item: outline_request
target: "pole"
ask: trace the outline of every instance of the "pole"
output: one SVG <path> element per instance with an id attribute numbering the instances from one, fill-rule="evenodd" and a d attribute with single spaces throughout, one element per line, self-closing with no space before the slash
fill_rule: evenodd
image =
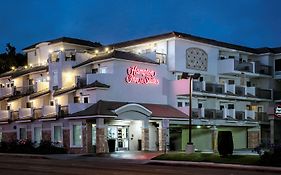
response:
<path id="1" fill-rule="evenodd" d="M 187 143 L 192 144 L 192 138 L 191 140 L 192 135 L 191 137 L 192 133 L 191 135 L 192 125 L 192 120 L 191 122 L 192 116 L 191 118 L 192 114 L 192 76 L 190 76 L 189 80 L 190 78 L 189 86 L 190 84 L 189 95 L 189 142 Z"/>

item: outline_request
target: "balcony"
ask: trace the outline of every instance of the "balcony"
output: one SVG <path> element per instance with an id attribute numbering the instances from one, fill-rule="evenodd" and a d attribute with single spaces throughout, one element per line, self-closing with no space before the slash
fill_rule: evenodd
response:
<path id="1" fill-rule="evenodd" d="M 49 90 L 49 82 L 37 82 L 34 88 L 35 93 L 36 92 L 47 91 Z"/>
<path id="2" fill-rule="evenodd" d="M 33 109 L 33 115 L 34 119 L 38 119 L 42 117 L 43 113 L 42 115 L 42 108 L 36 108 L 38 109 Z"/>
<path id="3" fill-rule="evenodd" d="M 201 92 L 206 90 L 206 85 L 205 81 L 193 81 L 193 91 L 196 91 Z"/>
<path id="4" fill-rule="evenodd" d="M 246 75 L 248 73 L 253 76 L 260 76 L 260 74 L 269 76 L 272 75 L 272 67 L 270 66 L 264 65 L 257 61 L 255 62 L 241 62 L 237 60 L 233 59 L 220 59 L 222 60 L 218 60 L 218 70 L 220 74 L 226 74 L 235 75 L 233 74 L 240 75 L 243 71 Z"/>
<path id="5" fill-rule="evenodd" d="M 245 110 L 245 119 L 256 120 L 256 115 L 255 111 L 249 110 Z"/>
<path id="6" fill-rule="evenodd" d="M 235 89 L 235 94 L 239 96 L 245 96 L 245 87 L 241 86 L 236 86 Z"/>
<path id="7" fill-rule="evenodd" d="M 245 120 L 245 111 L 235 111 L 235 119 L 238 120 Z"/>
<path id="8" fill-rule="evenodd" d="M 9 110 L 0 110 L 0 123 L 5 123 L 9 121 L 10 119 L 10 114 L 11 114 Z"/>
<path id="9" fill-rule="evenodd" d="M 14 90 L 13 95 L 27 95 L 31 94 L 35 92 L 35 89 L 33 85 L 29 85 L 31 86 L 21 87 L 14 87 Z"/>
<path id="10" fill-rule="evenodd" d="M 0 88 L 0 98 L 3 97 L 5 97 L 13 94 L 13 88 L 11 87 L 7 87 L 3 88 Z"/>
<path id="11" fill-rule="evenodd" d="M 43 106 L 42 111 L 42 117 L 46 117 L 55 116 L 57 114 L 56 110 L 56 106 Z"/>
<path id="12" fill-rule="evenodd" d="M 19 119 L 29 119 L 33 117 L 33 112 L 32 108 L 20 108 L 19 111 Z"/>
<path id="13" fill-rule="evenodd" d="M 265 112 L 257 112 L 256 115 L 256 120 L 262 123 L 269 123 L 269 119 L 267 113 Z"/>
<path id="14" fill-rule="evenodd" d="M 69 106 L 69 114 L 71 114 L 84 110 L 94 104 L 90 103 L 70 103 Z"/>
<path id="15" fill-rule="evenodd" d="M 223 119 L 223 111 L 214 109 L 205 109 L 205 117 L 203 118 L 208 119 Z"/>
<path id="16" fill-rule="evenodd" d="M 224 93 L 224 85 L 220 84 L 208 83 L 206 83 L 206 92 L 211 93 L 220 94 Z"/>
<path id="17" fill-rule="evenodd" d="M 19 118 L 19 111 L 11 111 L 11 119 L 12 121 L 20 119 Z"/>
<path id="18" fill-rule="evenodd" d="M 266 99 L 272 99 L 272 90 L 264 89 L 256 88 L 256 97 Z"/>

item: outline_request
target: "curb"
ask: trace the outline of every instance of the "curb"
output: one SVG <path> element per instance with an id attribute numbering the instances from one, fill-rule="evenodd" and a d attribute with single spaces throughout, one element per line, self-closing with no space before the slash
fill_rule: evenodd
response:
<path id="1" fill-rule="evenodd" d="M 274 172 L 281 173 L 281 168 L 275 167 L 259 166 L 247 165 L 229 164 L 216 163 L 206 162 L 196 162 L 178 161 L 171 161 L 155 160 L 151 160 L 146 164 L 157 165 L 178 166 L 200 167 L 205 168 L 217 168 L 232 169 L 241 170 L 265 172 Z"/>
<path id="2" fill-rule="evenodd" d="M 42 155 L 30 154 L 19 154 L 5 153 L 0 153 L 1 158 L 2 156 L 17 157 L 34 158 L 37 159 L 50 159 L 47 157 Z"/>

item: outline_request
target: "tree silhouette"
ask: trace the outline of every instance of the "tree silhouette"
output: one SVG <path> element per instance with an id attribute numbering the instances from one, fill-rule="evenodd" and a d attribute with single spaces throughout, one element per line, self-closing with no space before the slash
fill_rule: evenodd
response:
<path id="1" fill-rule="evenodd" d="M 9 43 L 7 43 L 6 46 L 6 52 L 0 54 L 0 73 L 3 73 L 8 71 L 11 70 L 11 67 L 16 67 L 23 66 L 27 63 L 27 59 L 26 55 L 22 54 L 23 53 L 18 53 L 16 52 L 16 48 Z"/>

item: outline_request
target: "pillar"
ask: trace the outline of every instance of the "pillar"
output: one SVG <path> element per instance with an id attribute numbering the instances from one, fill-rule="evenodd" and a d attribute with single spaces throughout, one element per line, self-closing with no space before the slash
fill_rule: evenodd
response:
<path id="1" fill-rule="evenodd" d="M 160 123 L 159 121 L 158 135 L 159 141 L 159 151 L 164 151 L 166 150 L 168 145 L 169 145 L 169 131 L 168 129 L 169 121 L 165 121 L 165 123 L 164 123 L 163 119 Z M 166 125 L 168 126 L 165 126 Z"/>
<path id="2" fill-rule="evenodd" d="M 142 136 L 142 151 L 148 151 L 149 149 L 149 124 L 148 120 L 144 120 L 146 121 L 143 121 Z"/>
<path id="3" fill-rule="evenodd" d="M 91 122 L 87 122 L 86 125 L 86 151 L 87 153 L 91 153 L 93 151 L 92 148 L 92 124 Z"/>
<path id="4" fill-rule="evenodd" d="M 104 120 L 103 118 L 99 118 L 97 119 L 96 120 L 96 153 L 104 153 L 108 152 L 108 147 L 106 139 L 106 128 L 104 124 Z"/>
<path id="5" fill-rule="evenodd" d="M 216 126 L 214 126 L 211 128 L 212 138 L 212 148 L 213 152 L 218 152 L 218 147 L 217 143 L 218 135 L 218 130 Z"/>
<path id="6" fill-rule="evenodd" d="M 248 148 L 256 148 L 260 143 L 260 133 L 261 131 L 259 127 L 254 127 L 256 128 L 249 128 L 247 132 L 248 132 L 248 139 L 247 137 L 248 141 Z"/>

